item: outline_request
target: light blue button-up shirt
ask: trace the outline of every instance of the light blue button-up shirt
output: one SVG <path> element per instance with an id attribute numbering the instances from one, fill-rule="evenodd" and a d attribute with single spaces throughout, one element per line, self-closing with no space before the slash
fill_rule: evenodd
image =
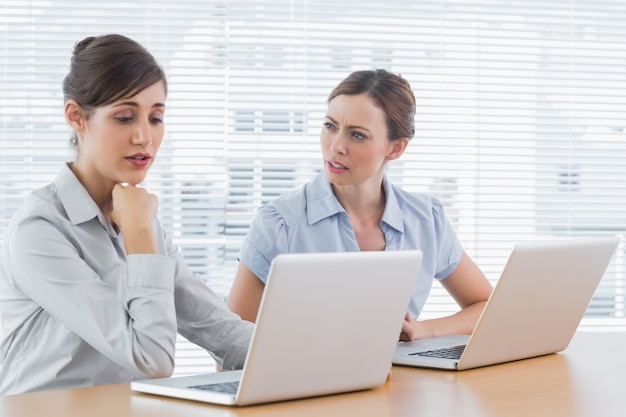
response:
<path id="1" fill-rule="evenodd" d="M 355 234 L 346 212 L 334 195 L 323 171 L 315 179 L 296 191 L 290 192 L 259 208 L 239 253 L 239 258 L 262 282 L 266 281 L 271 262 L 276 255 L 283 253 L 360 251 Z M 409 250 L 418 249 L 423 252 L 423 261 L 418 274 L 408 310 L 414 319 L 418 317 L 431 290 L 433 279 L 445 279 L 455 270 L 461 259 L 463 251 L 461 243 L 445 215 L 440 200 L 425 195 L 409 193 L 393 185 L 385 177 L 383 185 L 386 196 L 386 206 L 380 225 L 386 239 L 386 250 Z"/>
<path id="2" fill-rule="evenodd" d="M 163 231 L 157 219 L 153 226 L 159 254 L 142 254 L 126 255 L 122 237 L 105 220 L 100 210 L 68 166 L 64 165 L 55 182 L 32 193 L 11 220 L 0 256 L 0 322 L 2 326 L 2 339 L 0 345 L 0 394 L 14 394 L 32 391 L 88 386 L 129 381 L 133 379 L 170 375 L 173 369 L 176 332 L 211 352 L 218 363 L 227 369 L 242 368 L 253 326 L 229 311 L 221 299 L 198 277 L 189 270 L 169 236 Z"/>

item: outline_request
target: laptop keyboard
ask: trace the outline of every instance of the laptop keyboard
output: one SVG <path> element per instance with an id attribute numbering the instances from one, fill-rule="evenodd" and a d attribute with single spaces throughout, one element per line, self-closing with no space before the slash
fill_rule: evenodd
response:
<path id="1" fill-rule="evenodd" d="M 210 384 L 191 386 L 189 388 L 202 390 L 207 391 L 211 391 L 230 394 L 236 394 L 239 386 L 239 381 L 235 381 L 231 382 L 217 383 Z"/>
<path id="2" fill-rule="evenodd" d="M 450 347 L 437 349 L 426 351 L 410 353 L 409 355 L 413 355 L 429 357 L 451 359 L 460 359 L 461 356 L 466 346 L 465 344 Z"/>

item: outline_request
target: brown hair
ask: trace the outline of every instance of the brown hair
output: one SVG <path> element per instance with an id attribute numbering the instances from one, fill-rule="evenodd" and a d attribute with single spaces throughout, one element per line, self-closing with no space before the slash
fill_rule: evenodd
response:
<path id="1" fill-rule="evenodd" d="M 163 83 L 167 93 L 167 83 L 165 73 L 150 53 L 138 43 L 122 35 L 114 34 L 95 37 L 88 37 L 75 44 L 69 72 L 63 82 L 64 102 L 72 99 L 77 102 L 85 113 L 86 119 L 95 108 L 112 103 L 122 98 L 130 97 L 160 81 Z M 75 133 L 71 140 L 72 146 L 77 149 L 77 139 Z"/>
<path id="2" fill-rule="evenodd" d="M 416 103 L 414 95 L 408 81 L 398 75 L 393 74 L 383 69 L 355 71 L 342 81 L 332 91 L 327 99 L 328 103 L 340 95 L 352 95 L 367 94 L 385 114 L 389 140 L 393 141 L 405 137 L 411 139 L 415 134 L 414 120 L 416 109 Z"/>

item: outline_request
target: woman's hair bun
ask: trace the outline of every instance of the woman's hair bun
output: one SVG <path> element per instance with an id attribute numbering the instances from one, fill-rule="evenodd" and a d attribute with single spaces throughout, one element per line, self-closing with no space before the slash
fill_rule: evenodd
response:
<path id="1" fill-rule="evenodd" d="M 97 37 L 90 36 L 76 43 L 74 47 L 73 55 L 77 55 L 78 54 L 87 48 L 87 46 Z"/>

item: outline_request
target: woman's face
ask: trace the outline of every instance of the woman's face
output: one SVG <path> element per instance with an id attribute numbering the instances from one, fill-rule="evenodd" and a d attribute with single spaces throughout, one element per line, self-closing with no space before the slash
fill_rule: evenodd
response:
<path id="1" fill-rule="evenodd" d="M 380 185 L 384 171 L 384 167 L 387 160 L 396 158 L 391 156 L 394 152 L 394 142 L 388 141 L 385 114 L 367 94 L 359 95 L 339 95 L 330 101 L 321 134 L 321 145 L 327 178 L 333 185 L 346 185 L 361 184 L 372 181 Z"/>
<path id="2" fill-rule="evenodd" d="M 139 184 L 143 181 L 156 156 L 164 135 L 165 89 L 163 83 L 158 82 L 131 97 L 122 99 L 110 104 L 96 108 L 84 122 L 84 126 L 77 132 L 79 139 L 79 154 L 75 165 L 81 172 L 82 179 L 91 182 L 96 181 L 104 186 L 112 186 L 117 183 Z"/>

